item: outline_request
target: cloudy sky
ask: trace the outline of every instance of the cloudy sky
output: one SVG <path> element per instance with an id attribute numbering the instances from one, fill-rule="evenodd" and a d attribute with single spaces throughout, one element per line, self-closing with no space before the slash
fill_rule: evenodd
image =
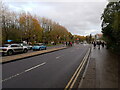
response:
<path id="1" fill-rule="evenodd" d="M 36 14 L 38 16 L 45 17 L 53 20 L 66 27 L 70 33 L 80 35 L 85 35 L 101 33 L 101 22 L 100 18 L 102 13 L 108 2 L 105 0 L 85 0 L 87 1 L 83 0 L 50 0 L 52 1 L 44 0 L 45 1 L 39 0 L 40 1 L 36 0 L 22 1 L 23 0 L 18 1 L 12 0 L 6 0 L 6 5 L 12 10 L 18 12 L 24 11 L 28 11 L 33 14 Z"/>

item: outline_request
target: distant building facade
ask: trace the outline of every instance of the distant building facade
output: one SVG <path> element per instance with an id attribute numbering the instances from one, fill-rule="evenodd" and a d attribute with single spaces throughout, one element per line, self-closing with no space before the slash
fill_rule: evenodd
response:
<path id="1" fill-rule="evenodd" d="M 96 34 L 96 39 L 98 39 L 102 38 L 103 34 Z"/>
<path id="2" fill-rule="evenodd" d="M 98 40 L 102 38 L 103 34 L 97 34 L 91 37 L 95 39 L 93 40 Z"/>

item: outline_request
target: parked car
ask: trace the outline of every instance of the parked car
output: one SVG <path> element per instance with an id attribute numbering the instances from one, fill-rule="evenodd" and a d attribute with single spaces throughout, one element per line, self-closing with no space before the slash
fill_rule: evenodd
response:
<path id="1" fill-rule="evenodd" d="M 32 45 L 27 44 L 23 43 L 20 44 L 23 46 L 25 46 L 29 49 L 27 50 L 32 50 Z"/>
<path id="2" fill-rule="evenodd" d="M 32 46 L 33 51 L 36 50 L 46 50 L 47 46 L 46 48 L 45 44 L 41 43 L 37 43 L 35 44 L 34 44 L 33 48 Z"/>
<path id="3" fill-rule="evenodd" d="M 4 56 L 4 54 L 11 55 L 15 53 L 21 52 L 26 53 L 28 50 L 29 49 L 25 46 L 21 46 L 21 44 L 5 44 L 1 47 L 0 48 L 0 53 L 1 51 Z"/>
<path id="4" fill-rule="evenodd" d="M 82 44 L 83 44 L 83 42 L 79 42 Z"/>

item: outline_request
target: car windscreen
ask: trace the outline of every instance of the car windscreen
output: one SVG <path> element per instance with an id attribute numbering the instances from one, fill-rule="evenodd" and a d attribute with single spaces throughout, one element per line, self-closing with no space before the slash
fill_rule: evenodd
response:
<path id="1" fill-rule="evenodd" d="M 16 45 L 18 44 L 14 45 L 11 45 L 11 47 L 20 47 L 20 45 Z"/>
<path id="2" fill-rule="evenodd" d="M 35 46 L 41 46 L 43 44 L 35 44 Z"/>
<path id="3" fill-rule="evenodd" d="M 30 46 L 27 44 L 23 43 L 23 46 Z"/>

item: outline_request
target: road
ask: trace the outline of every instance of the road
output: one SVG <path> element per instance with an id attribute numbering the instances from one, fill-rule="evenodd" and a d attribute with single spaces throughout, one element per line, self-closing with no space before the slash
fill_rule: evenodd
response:
<path id="1" fill-rule="evenodd" d="M 85 55 L 88 50 L 88 47 L 89 49 L 90 45 L 79 45 L 81 44 L 62 50 L 49 53 L 28 58 L 17 61 L 4 64 L 3 64 L 2 68 L 3 72 L 2 81 L 3 88 L 65 88 L 65 87 L 69 81 Z"/>

